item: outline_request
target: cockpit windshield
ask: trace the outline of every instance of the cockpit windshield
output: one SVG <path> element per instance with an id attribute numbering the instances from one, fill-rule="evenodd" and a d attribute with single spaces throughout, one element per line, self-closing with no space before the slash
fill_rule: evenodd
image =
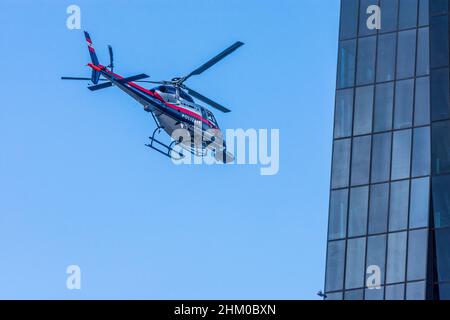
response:
<path id="1" fill-rule="evenodd" d="M 187 93 L 180 89 L 179 88 L 179 93 L 181 98 L 188 101 L 189 102 L 194 103 L 194 101 Z"/>
<path id="2" fill-rule="evenodd" d="M 159 91 L 164 93 L 175 94 L 175 88 L 170 86 L 166 86 L 162 85 L 163 86 L 159 86 L 156 88 L 155 89 Z"/>
<path id="3" fill-rule="evenodd" d="M 163 93 L 171 94 L 175 95 L 176 93 L 176 88 L 172 86 L 162 85 L 155 88 L 155 90 L 157 90 Z M 179 89 L 179 94 L 181 98 L 191 103 L 194 103 L 194 101 L 191 96 L 181 89 Z"/>

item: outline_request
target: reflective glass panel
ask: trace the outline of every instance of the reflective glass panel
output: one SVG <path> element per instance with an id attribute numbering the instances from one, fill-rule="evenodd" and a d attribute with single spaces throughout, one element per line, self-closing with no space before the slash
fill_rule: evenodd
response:
<path id="1" fill-rule="evenodd" d="M 404 300 L 404 294 L 405 288 L 404 284 L 397 284 L 395 285 L 391 285 L 386 287 L 386 293 L 385 300 Z"/>
<path id="2" fill-rule="evenodd" d="M 369 266 L 376 266 L 380 269 L 381 273 L 381 284 L 384 284 L 386 253 L 386 235 L 381 235 L 377 236 L 373 236 L 368 238 L 367 249 L 367 256 L 366 271 Z"/>
<path id="3" fill-rule="evenodd" d="M 392 172 L 391 176 L 392 180 L 396 180 L 401 179 L 408 178 L 410 174 L 410 168 L 411 146 L 411 130 L 404 130 L 400 131 L 394 132 L 393 143 L 392 168 Z"/>
<path id="4" fill-rule="evenodd" d="M 433 213 L 434 223 L 435 227 L 437 228 L 450 226 L 450 175 L 444 175 L 440 176 L 433 177 L 432 182 Z"/>
<path id="5" fill-rule="evenodd" d="M 389 203 L 389 184 L 377 184 L 370 187 L 370 198 L 369 221 L 369 234 L 383 233 L 387 231 L 387 222 Z"/>
<path id="6" fill-rule="evenodd" d="M 397 67 L 397 79 L 408 78 L 413 77 L 415 73 L 415 66 L 416 44 L 416 29 L 412 29 L 414 30 L 410 30 L 399 32 L 398 39 L 398 44 Z"/>
<path id="7" fill-rule="evenodd" d="M 341 7 L 340 34 L 340 38 L 343 39 L 355 38 L 357 33 L 358 15 L 358 0 L 341 0 Z"/>
<path id="8" fill-rule="evenodd" d="M 378 44 L 377 72 L 377 82 L 391 81 L 395 79 L 395 62 L 396 46 L 397 36 L 394 32 L 390 34 L 386 34 L 379 37 Z"/>
<path id="9" fill-rule="evenodd" d="M 429 216 L 429 206 L 430 178 L 413 179 L 411 183 L 410 215 L 410 219 L 409 223 L 411 228 L 420 228 L 428 226 Z"/>
<path id="10" fill-rule="evenodd" d="M 358 238 L 356 239 L 349 239 L 347 243 L 347 258 L 345 286 L 347 290 L 348 289 L 359 288 L 364 286 L 365 268 L 365 254 L 366 238 Z"/>
<path id="11" fill-rule="evenodd" d="M 351 182 L 352 186 L 368 184 L 369 182 L 370 161 L 371 149 L 371 136 L 364 136 L 360 137 L 353 138 L 352 159 L 352 167 Z"/>
<path id="12" fill-rule="evenodd" d="M 340 138 L 347 137 L 351 136 L 352 131 L 353 111 L 353 89 L 346 89 L 337 91 L 336 96 L 335 120 L 334 127 L 334 138 Z"/>
<path id="13" fill-rule="evenodd" d="M 396 84 L 395 108 L 394 117 L 394 128 L 397 129 L 408 128 L 412 126 L 414 97 L 414 79 L 399 81 Z"/>
<path id="14" fill-rule="evenodd" d="M 426 278 L 427 256 L 428 234 L 428 229 L 423 229 L 419 230 L 409 231 L 408 250 L 407 277 L 407 281 L 421 280 Z"/>
<path id="15" fill-rule="evenodd" d="M 375 79 L 375 67 L 376 45 L 376 36 L 372 37 L 359 38 L 358 43 L 358 52 L 357 75 L 357 85 L 363 85 L 373 83 Z"/>
<path id="16" fill-rule="evenodd" d="M 390 208 L 389 217 L 389 231 L 395 231 L 407 229 L 408 215 L 409 186 L 409 180 L 402 180 L 404 181 L 393 182 L 391 185 Z"/>
<path id="17" fill-rule="evenodd" d="M 371 175 L 372 183 L 384 182 L 389 180 L 390 172 L 391 146 L 391 133 L 384 133 L 382 134 L 377 134 L 373 136 L 373 146 L 372 167 L 372 171 Z"/>
<path id="18" fill-rule="evenodd" d="M 417 15 L 418 5 L 418 0 L 400 0 L 399 25 L 399 29 L 405 29 L 412 28 L 417 26 L 417 21 L 418 13 Z"/>
<path id="19" fill-rule="evenodd" d="M 384 33 L 385 32 L 389 32 L 393 31 L 397 29 L 398 13 L 398 0 L 380 0 L 380 6 L 382 14 L 382 19 L 381 28 L 380 32 Z"/>
<path id="20" fill-rule="evenodd" d="M 366 186 L 364 187 L 352 188 L 350 195 L 349 223 L 348 230 L 349 237 L 361 236 L 366 234 L 367 221 L 368 207 L 368 187 Z"/>
<path id="21" fill-rule="evenodd" d="M 419 32 L 418 37 L 418 45 L 416 75 L 419 76 L 428 75 L 429 73 L 429 64 L 430 66 L 429 59 L 429 28 L 422 28 L 417 32 Z"/>
<path id="22" fill-rule="evenodd" d="M 417 126 L 426 125 L 430 123 L 430 84 L 429 77 L 416 78 L 415 104 L 414 125 Z"/>
<path id="23" fill-rule="evenodd" d="M 334 142 L 333 160 L 332 173 L 332 188 L 340 188 L 348 186 L 349 180 L 350 155 L 351 139 L 347 139 L 343 140 L 338 140 Z"/>
<path id="24" fill-rule="evenodd" d="M 336 190 L 331 192 L 330 206 L 329 221 L 329 239 L 332 240 L 344 238 L 346 234 L 347 220 L 347 213 L 348 193 L 348 189 L 343 189 L 341 190 Z"/>
<path id="25" fill-rule="evenodd" d="M 432 133 L 433 137 L 432 144 L 432 170 L 434 174 L 439 174 L 446 173 L 450 172 L 450 121 L 444 121 L 442 122 L 437 122 L 433 123 L 432 128 Z"/>
<path id="26" fill-rule="evenodd" d="M 435 16 L 431 17 L 430 24 L 430 59 L 431 67 L 434 68 L 448 66 L 449 62 L 449 46 L 448 15 L 442 15 L 440 16 Z"/>
<path id="27" fill-rule="evenodd" d="M 406 298 L 406 300 L 425 300 L 425 294 L 426 288 L 425 281 L 420 281 L 422 282 L 417 282 L 407 283 Z"/>
<path id="28" fill-rule="evenodd" d="M 372 129 L 373 100 L 374 88 L 373 86 L 357 87 L 356 89 L 354 123 L 354 135 L 361 135 L 371 133 Z"/>
<path id="29" fill-rule="evenodd" d="M 326 278 L 326 291 L 338 291 L 343 289 L 344 276 L 345 244 L 345 240 L 341 241 L 334 241 L 328 243 L 327 261 Z"/>
<path id="30" fill-rule="evenodd" d="M 412 172 L 412 176 L 415 177 L 429 175 L 431 170 L 431 148 L 430 127 L 422 127 L 414 129 L 413 144 Z"/>
<path id="31" fill-rule="evenodd" d="M 380 84 L 376 86 L 376 92 L 374 116 L 374 131 L 377 132 L 390 130 L 392 129 L 393 115 L 393 106 L 394 88 L 393 82 Z"/>
<path id="32" fill-rule="evenodd" d="M 449 97 L 449 68 L 444 68 L 442 69 L 432 70 L 431 75 L 431 83 L 430 87 L 431 93 L 432 116 L 432 120 L 442 120 L 450 118 Z"/>
<path id="33" fill-rule="evenodd" d="M 393 283 L 404 282 L 405 278 L 406 262 L 406 243 L 407 241 L 406 232 L 402 232 L 400 233 L 392 233 L 388 235 L 388 245 L 387 268 L 387 283 Z"/>
<path id="34" fill-rule="evenodd" d="M 350 87 L 354 85 L 355 75 L 355 70 L 356 48 L 356 40 L 347 40 L 340 43 L 339 53 L 338 70 L 338 88 L 343 88 Z"/>

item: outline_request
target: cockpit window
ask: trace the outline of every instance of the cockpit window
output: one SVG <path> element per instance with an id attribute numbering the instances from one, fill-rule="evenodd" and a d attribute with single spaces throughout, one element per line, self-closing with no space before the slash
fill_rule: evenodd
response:
<path id="1" fill-rule="evenodd" d="M 218 127 L 217 121 L 216 120 L 213 114 L 208 110 L 206 110 L 206 112 L 207 120 L 208 120 L 214 124 L 214 125 Z"/>
<path id="2" fill-rule="evenodd" d="M 180 97 L 192 103 L 194 103 L 193 99 L 185 92 L 184 91 L 180 89 L 179 91 L 180 93 Z"/>
<path id="3" fill-rule="evenodd" d="M 163 85 L 158 87 L 155 89 L 163 93 L 174 94 L 176 94 L 176 90 L 174 87 L 170 86 L 165 86 Z M 179 93 L 181 98 L 191 103 L 194 103 L 194 101 L 191 96 L 190 96 L 185 92 L 183 90 L 179 89 Z"/>
<path id="4" fill-rule="evenodd" d="M 157 90 L 164 93 L 175 94 L 175 88 L 168 86 L 160 86 L 155 89 Z"/>

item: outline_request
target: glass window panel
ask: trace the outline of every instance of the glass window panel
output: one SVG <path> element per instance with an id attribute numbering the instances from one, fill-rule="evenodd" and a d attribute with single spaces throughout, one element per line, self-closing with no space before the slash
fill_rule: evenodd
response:
<path id="1" fill-rule="evenodd" d="M 444 69 L 433 70 L 431 73 L 431 87 L 430 85 L 431 95 L 432 117 L 433 121 L 446 119 L 450 118 L 449 97 L 449 68 L 442 68 Z"/>
<path id="2" fill-rule="evenodd" d="M 371 177 L 372 183 L 384 182 L 389 180 L 390 174 L 391 145 L 391 133 L 384 133 L 382 134 L 377 134 L 373 136 L 373 145 L 372 166 L 372 170 Z"/>
<path id="3" fill-rule="evenodd" d="M 449 45 L 448 38 L 449 40 L 448 23 L 448 15 L 443 15 L 441 16 L 435 16 L 431 17 L 430 26 L 430 59 L 431 67 L 435 68 L 449 65 Z"/>
<path id="4" fill-rule="evenodd" d="M 433 210 L 434 225 L 437 228 L 450 226 L 450 176 L 448 175 L 433 177 L 432 184 Z"/>
<path id="5" fill-rule="evenodd" d="M 450 300 L 450 283 L 442 283 L 438 285 L 439 291 L 438 298 L 437 296 L 438 300 Z"/>
<path id="6" fill-rule="evenodd" d="M 394 87 L 393 82 L 376 85 L 376 90 L 375 107 L 374 114 L 374 131 L 377 132 L 390 130 L 392 129 L 393 115 L 393 107 Z"/>
<path id="7" fill-rule="evenodd" d="M 365 289 L 365 300 L 377 300 L 375 301 L 383 300 L 384 294 L 384 289 L 383 287 L 379 289 Z"/>
<path id="8" fill-rule="evenodd" d="M 380 0 L 380 6 L 382 14 L 382 19 L 381 28 L 380 32 L 389 32 L 394 31 L 397 29 L 398 7 L 398 0 Z"/>
<path id="9" fill-rule="evenodd" d="M 354 301 L 359 300 L 363 300 L 363 296 L 364 290 L 360 289 L 361 290 L 356 290 L 346 291 L 345 294 L 345 300 L 349 300 Z"/>
<path id="10" fill-rule="evenodd" d="M 429 1 L 427 0 L 420 0 L 419 5 L 419 26 L 429 25 Z"/>
<path id="11" fill-rule="evenodd" d="M 421 280 L 426 278 L 427 257 L 428 235 L 428 229 L 409 231 L 408 250 L 407 275 L 407 281 Z"/>
<path id="12" fill-rule="evenodd" d="M 395 231 L 407 229 L 408 215 L 409 186 L 409 185 L 409 180 L 402 181 L 391 183 L 390 209 L 389 214 L 389 231 Z"/>
<path id="13" fill-rule="evenodd" d="M 410 222 L 410 228 L 420 228 L 428 226 L 429 216 L 429 201 L 430 183 L 429 178 L 413 179 L 411 185 Z"/>
<path id="14" fill-rule="evenodd" d="M 387 286 L 385 290 L 386 290 L 385 300 L 404 300 L 404 292 L 405 288 L 404 284 L 395 284 L 397 285 L 393 285 Z"/>
<path id="15" fill-rule="evenodd" d="M 415 106 L 414 121 L 414 125 L 417 126 L 426 125 L 430 123 L 430 82 L 429 77 L 416 78 Z"/>
<path id="16" fill-rule="evenodd" d="M 364 136 L 360 137 L 353 138 L 352 158 L 352 162 L 351 181 L 352 186 L 368 184 L 369 182 L 370 165 L 371 143 L 371 136 Z"/>
<path id="17" fill-rule="evenodd" d="M 434 0 L 430 2 L 430 12 L 432 15 L 444 13 L 448 12 L 448 0 Z"/>
<path id="18" fill-rule="evenodd" d="M 340 38 L 343 39 L 355 38 L 357 33 L 358 15 L 358 0 L 341 0 L 341 15 L 340 28 Z"/>
<path id="19" fill-rule="evenodd" d="M 406 232 L 402 232 L 400 233 L 392 233 L 388 235 L 388 244 L 387 267 L 387 283 L 393 283 L 404 282 L 405 278 L 406 248 L 407 237 L 406 236 Z"/>
<path id="20" fill-rule="evenodd" d="M 418 37 L 418 45 L 416 73 L 417 76 L 429 75 L 429 28 L 422 28 L 417 32 L 419 32 Z"/>
<path id="21" fill-rule="evenodd" d="M 327 293 L 326 296 L 326 300 L 334 301 L 337 300 L 343 300 L 343 292 L 336 292 L 332 293 Z"/>
<path id="22" fill-rule="evenodd" d="M 377 5 L 378 0 L 360 0 L 360 10 L 359 31 L 359 35 L 369 35 L 376 34 L 377 30 L 376 29 L 372 30 L 370 30 L 367 26 L 367 21 L 370 16 L 367 12 L 368 7 L 372 5 Z"/>
<path id="23" fill-rule="evenodd" d="M 406 300 L 425 300 L 425 294 L 426 288 L 425 281 L 420 281 L 422 282 L 418 282 L 408 283 L 407 285 Z"/>
<path id="24" fill-rule="evenodd" d="M 450 121 L 444 121 L 442 122 L 436 122 L 432 124 L 432 133 L 433 137 L 432 142 L 432 170 L 434 174 L 440 174 L 450 172 Z"/>
<path id="25" fill-rule="evenodd" d="M 450 249 L 449 245 L 450 241 L 450 229 L 447 228 L 443 229 L 435 229 L 436 259 L 437 278 L 439 282 L 446 281 L 450 281 Z"/>
<path id="26" fill-rule="evenodd" d="M 328 243 L 327 261 L 326 276 L 326 291 L 338 291 L 343 289 L 344 277 L 345 248 L 345 240 L 341 241 L 334 241 Z"/>
<path id="27" fill-rule="evenodd" d="M 368 86 L 364 87 L 360 87 L 356 88 L 355 106 L 354 117 L 354 135 L 361 135 L 371 133 L 372 129 L 373 100 L 374 88 L 373 86 Z"/>
<path id="28" fill-rule="evenodd" d="M 369 223 L 369 234 L 383 233 L 387 231 L 387 222 L 389 203 L 389 184 L 377 184 L 377 185 L 371 185 L 370 198 Z"/>
<path id="29" fill-rule="evenodd" d="M 351 139 L 346 139 L 344 140 L 338 140 L 334 142 L 333 158 L 332 175 L 332 188 L 340 188 L 347 187 L 349 182 L 350 153 Z"/>
<path id="30" fill-rule="evenodd" d="M 346 41 L 343 41 L 340 43 L 338 65 L 338 88 L 342 88 L 351 87 L 354 85 L 355 75 L 355 70 L 356 48 L 356 40 L 350 40 Z"/>
<path id="31" fill-rule="evenodd" d="M 351 237 L 361 236 L 366 234 L 367 221 L 368 207 L 368 186 L 364 187 L 352 188 L 350 192 L 350 203 L 348 229 L 348 236 Z"/>
<path id="32" fill-rule="evenodd" d="M 335 112 L 334 135 L 335 138 L 341 138 L 351 136 L 352 132 L 353 104 L 353 89 L 347 89 L 343 90 L 338 90 L 336 94 L 336 107 Z"/>
<path id="33" fill-rule="evenodd" d="M 393 144 L 392 167 L 392 180 L 404 179 L 409 177 L 410 171 L 411 144 L 411 130 L 404 130 L 400 131 L 394 132 Z"/>
<path id="34" fill-rule="evenodd" d="M 446 13 L 448 12 L 448 1 L 446 0 L 432 0 L 430 3 L 430 13 L 433 15 L 437 14 Z"/>
<path id="35" fill-rule="evenodd" d="M 348 192 L 347 188 L 342 190 L 331 191 L 330 207 L 329 228 L 329 239 L 332 240 L 344 238 L 346 234 L 347 220 L 347 214 Z"/>
<path id="36" fill-rule="evenodd" d="M 357 83 L 359 85 L 363 85 L 373 83 L 375 79 L 375 67 L 376 45 L 376 36 L 371 37 L 359 38 L 358 43 Z"/>
<path id="37" fill-rule="evenodd" d="M 381 272 L 381 284 L 384 284 L 385 267 L 386 245 L 386 235 L 381 235 L 377 236 L 373 236 L 368 238 L 367 249 L 367 256 L 366 271 L 369 266 L 376 266 L 380 268 Z"/>
<path id="38" fill-rule="evenodd" d="M 395 110 L 394 113 L 394 128 L 397 129 L 407 128 L 412 126 L 414 97 L 414 79 L 399 81 L 396 84 Z"/>
<path id="39" fill-rule="evenodd" d="M 395 79 L 395 62 L 396 46 L 397 36 L 394 32 L 390 34 L 382 35 L 379 38 L 378 42 L 377 65 L 377 82 L 391 81 Z"/>
<path id="40" fill-rule="evenodd" d="M 431 170 L 430 168 L 431 164 L 431 148 L 430 127 L 424 127 L 420 128 L 414 129 L 413 144 L 412 173 L 412 176 L 415 177 L 429 175 Z"/>
<path id="41" fill-rule="evenodd" d="M 347 259 L 345 285 L 345 289 L 361 288 L 364 286 L 365 268 L 365 254 L 366 238 L 358 238 L 356 239 L 349 239 L 347 243 Z"/>
<path id="42" fill-rule="evenodd" d="M 397 79 L 408 78 L 413 77 L 415 73 L 416 37 L 416 29 L 410 30 L 399 32 L 398 37 L 398 44 L 397 67 Z"/>
<path id="43" fill-rule="evenodd" d="M 400 0 L 400 4 L 399 23 L 399 29 L 405 29 L 412 28 L 417 26 L 417 19 L 418 13 L 417 15 L 418 5 L 418 0 Z"/>

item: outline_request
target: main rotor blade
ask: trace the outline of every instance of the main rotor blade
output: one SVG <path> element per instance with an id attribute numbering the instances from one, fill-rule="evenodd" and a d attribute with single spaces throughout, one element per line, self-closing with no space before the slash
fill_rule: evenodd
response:
<path id="1" fill-rule="evenodd" d="M 187 90 L 189 94 L 215 108 L 225 113 L 228 113 L 232 111 L 228 109 L 214 101 L 189 88 L 184 85 L 183 88 L 183 89 Z"/>
<path id="2" fill-rule="evenodd" d="M 91 78 L 77 77 L 61 77 L 62 80 L 91 80 Z"/>
<path id="3" fill-rule="evenodd" d="M 79 77 L 61 77 L 62 80 L 78 80 L 91 81 L 91 78 Z M 108 81 L 110 80 L 104 79 L 99 79 L 99 81 Z"/>
<path id="4" fill-rule="evenodd" d="M 158 84 L 166 84 L 166 82 L 160 81 L 153 81 L 143 80 L 140 80 L 136 81 L 132 81 L 135 82 L 145 83 Z"/>
<path id="5" fill-rule="evenodd" d="M 198 75 L 200 74 L 211 67 L 230 54 L 236 50 L 244 44 L 243 42 L 238 41 L 205 63 L 201 66 L 193 71 L 185 77 L 181 79 L 180 84 L 187 80 L 189 78 L 194 75 Z"/>

